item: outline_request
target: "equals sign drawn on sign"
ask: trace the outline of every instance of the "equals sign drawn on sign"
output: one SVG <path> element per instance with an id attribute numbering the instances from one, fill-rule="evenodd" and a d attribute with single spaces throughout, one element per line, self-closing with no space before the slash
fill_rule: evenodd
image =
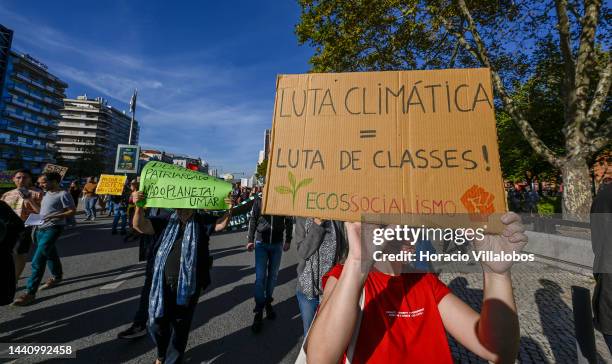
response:
<path id="1" fill-rule="evenodd" d="M 375 138 L 376 136 L 376 130 L 360 130 L 360 138 Z"/>

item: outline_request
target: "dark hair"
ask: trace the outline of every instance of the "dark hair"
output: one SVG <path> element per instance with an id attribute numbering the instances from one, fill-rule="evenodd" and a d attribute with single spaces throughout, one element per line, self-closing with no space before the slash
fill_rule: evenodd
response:
<path id="1" fill-rule="evenodd" d="M 42 174 L 44 175 L 48 181 L 54 181 L 58 183 L 60 183 L 60 182 L 62 178 L 60 174 L 56 172 L 47 172 Z"/>
<path id="2" fill-rule="evenodd" d="M 19 173 L 25 174 L 32 178 L 32 173 L 27 169 L 18 169 L 13 173 L 13 177 L 17 175 Z"/>

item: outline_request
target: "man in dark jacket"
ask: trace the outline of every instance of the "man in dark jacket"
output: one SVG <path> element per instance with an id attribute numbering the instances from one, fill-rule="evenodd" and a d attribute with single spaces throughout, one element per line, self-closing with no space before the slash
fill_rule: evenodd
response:
<path id="1" fill-rule="evenodd" d="M 595 326 L 603 335 L 610 351 L 612 354 L 612 178 L 605 175 L 602 179 L 601 184 L 592 204 L 591 211 L 591 238 L 594 255 L 594 259 L 593 270 L 596 283 L 593 296 L 593 304 L 594 322 Z"/>
<path id="2" fill-rule="evenodd" d="M 282 255 L 282 251 L 287 251 L 290 247 L 292 236 L 293 221 L 291 217 L 262 215 L 261 212 L 261 199 L 255 199 L 249 223 L 249 228 L 247 250 L 255 252 L 256 281 L 255 282 L 255 315 L 252 327 L 253 332 L 257 333 L 261 330 L 263 314 L 262 312 L 265 307 L 266 311 L 266 317 L 271 320 L 275 319 L 276 315 L 272 307 L 273 295 L 281 259 Z"/>

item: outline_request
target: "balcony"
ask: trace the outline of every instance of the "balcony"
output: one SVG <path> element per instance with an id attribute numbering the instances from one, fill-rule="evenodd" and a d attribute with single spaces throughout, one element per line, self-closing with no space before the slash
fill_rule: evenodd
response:
<path id="1" fill-rule="evenodd" d="M 30 103 L 27 103 L 23 101 L 18 100 L 15 96 L 10 96 L 3 99 L 7 102 L 35 112 L 47 115 L 52 115 L 57 117 L 61 116 L 59 112 L 55 110 L 51 110 L 41 106 Z"/>
<path id="2" fill-rule="evenodd" d="M 17 120 L 25 121 L 29 123 L 38 125 L 46 127 L 52 127 L 55 126 L 51 123 L 47 121 L 40 119 L 34 119 L 29 117 L 25 115 L 21 115 L 11 111 L 6 111 L 6 109 L 3 113 L 4 116 L 7 116 Z"/>
<path id="3" fill-rule="evenodd" d="M 63 119 L 67 119 L 84 120 L 98 121 L 98 117 L 96 116 L 92 117 L 81 114 L 73 114 L 63 113 L 61 115 Z"/>
<path id="4" fill-rule="evenodd" d="M 67 128 L 88 129 L 94 130 L 101 129 L 96 125 L 87 125 L 83 123 L 68 122 L 64 122 L 60 121 L 57 125 L 61 128 Z"/>

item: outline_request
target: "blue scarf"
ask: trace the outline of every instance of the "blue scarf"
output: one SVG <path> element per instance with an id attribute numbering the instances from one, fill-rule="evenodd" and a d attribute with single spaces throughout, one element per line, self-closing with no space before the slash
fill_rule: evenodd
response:
<path id="1" fill-rule="evenodd" d="M 180 228 L 180 221 L 176 212 L 174 212 L 171 217 L 164 231 L 161 242 L 156 255 L 148 308 L 149 320 L 149 325 L 152 325 L 155 319 L 163 316 L 164 312 L 164 294 L 163 290 L 164 282 L 164 272 L 166 261 L 179 232 Z M 195 213 L 186 224 L 183 236 L 180 263 L 180 268 L 176 301 L 176 305 L 186 306 L 196 290 L 196 279 L 197 247 L 199 240 L 199 227 L 195 221 Z"/>

